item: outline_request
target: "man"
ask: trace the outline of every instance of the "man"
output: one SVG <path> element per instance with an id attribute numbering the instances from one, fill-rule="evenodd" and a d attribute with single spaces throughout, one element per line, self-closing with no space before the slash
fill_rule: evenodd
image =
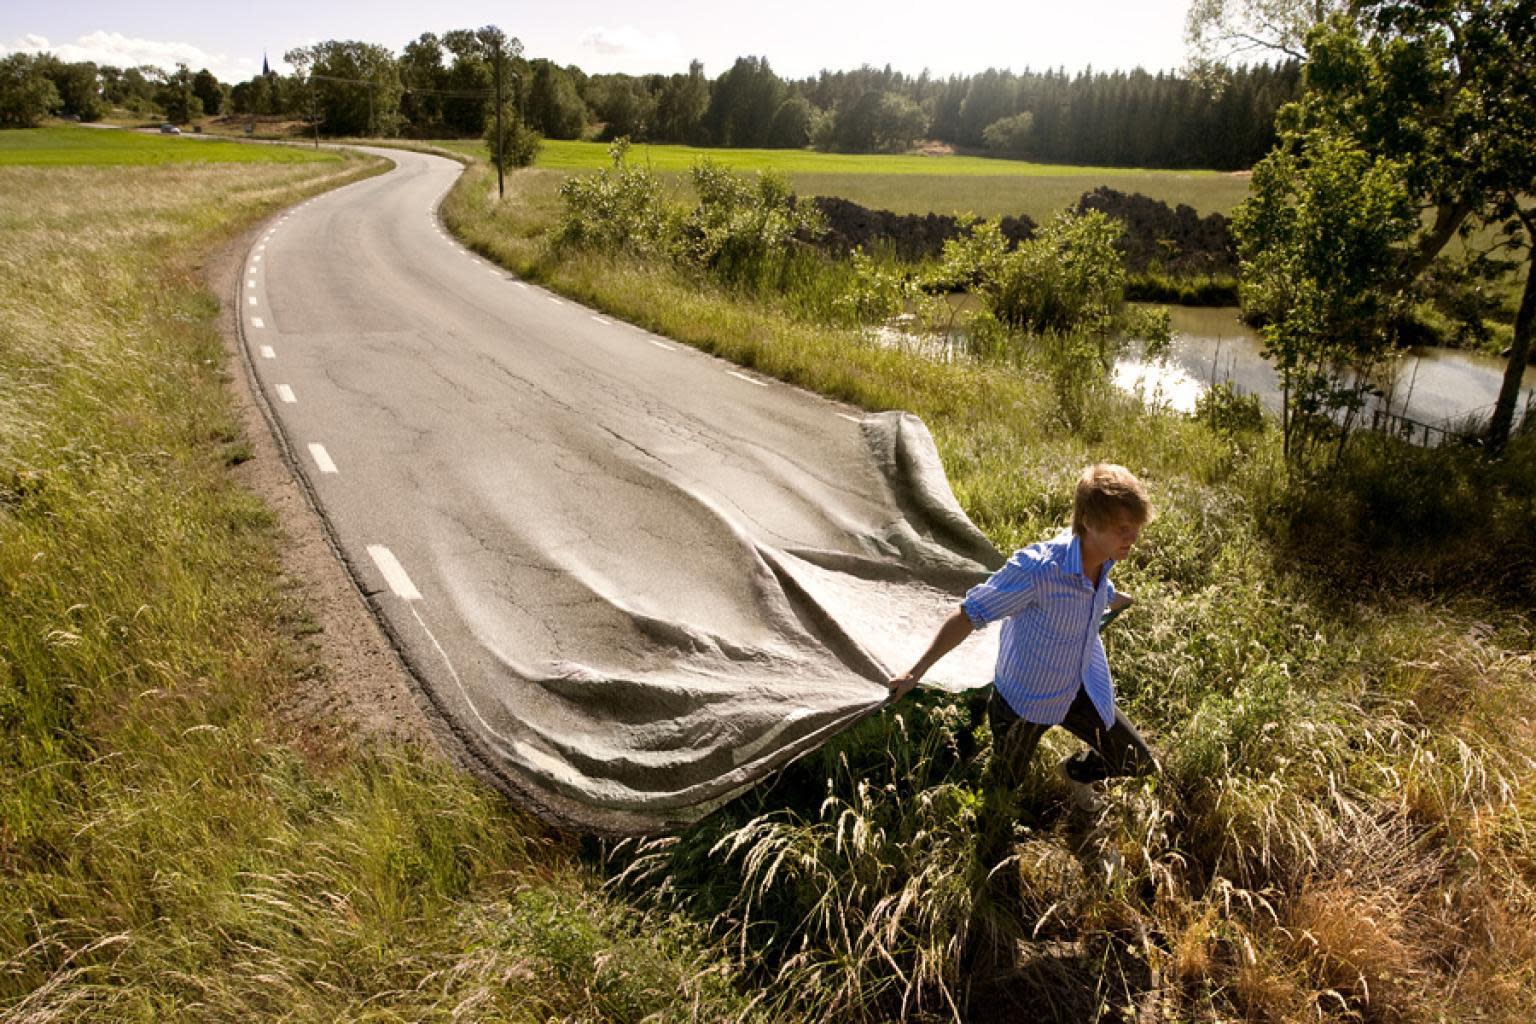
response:
<path id="1" fill-rule="evenodd" d="M 1143 774 L 1155 768 L 1155 759 L 1144 740 L 1115 705 L 1113 685 L 1098 629 L 1105 613 L 1118 613 L 1133 604 L 1132 597 L 1117 592 L 1108 578 L 1114 563 L 1127 555 L 1152 513 L 1144 487 L 1125 467 L 1100 463 L 1085 468 L 1077 484 L 1070 531 L 1020 550 L 987 581 L 969 590 L 959 609 L 942 624 L 923 656 L 906 672 L 888 681 L 893 701 L 910 692 L 933 665 L 974 631 L 1001 619 L 1003 626 L 988 713 L 994 740 L 991 782 L 1012 789 L 1021 781 L 1041 737 L 1050 727 L 1060 724 L 1089 745 L 1087 749 L 1063 761 L 1058 768 L 1080 808 L 1091 809 L 1097 804 L 1090 785 L 1109 777 Z"/>

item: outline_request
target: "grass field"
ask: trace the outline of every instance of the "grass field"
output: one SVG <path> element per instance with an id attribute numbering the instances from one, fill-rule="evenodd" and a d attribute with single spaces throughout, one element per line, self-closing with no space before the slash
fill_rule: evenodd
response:
<path id="1" fill-rule="evenodd" d="M 904 213 L 970 213 L 984 218 L 1024 213 L 1039 221 L 1048 218 L 1101 184 L 1128 192 L 1139 192 L 1173 205 L 1188 204 L 1201 213 L 1227 213 L 1248 194 L 1247 176 L 1211 171 L 1173 171 L 1052 165 L 964 156 L 936 156 L 828 154 L 804 150 L 715 149 L 667 145 L 634 145 L 628 159 L 664 174 L 682 176 L 701 158 L 741 171 L 776 170 L 786 175 L 801 194 L 839 196 L 870 207 Z M 536 162 L 535 168 L 572 174 L 607 167 L 609 146 L 605 143 L 546 140 Z M 483 142 L 449 141 L 434 144 L 483 159 Z"/>
<path id="2" fill-rule="evenodd" d="M 382 166 L 349 154 L 292 164 L 278 147 L 240 147 L 243 165 L 0 167 L 0 758 L 0 1019 L 9 1022 L 280 1021 L 299 1022 L 710 1020 L 754 1019 L 698 930 L 641 915 L 607 894 L 566 842 L 520 814 L 480 783 L 422 751 L 353 739 L 340 728 L 276 712 L 297 692 L 327 686 L 327 671 L 304 641 L 315 626 L 285 576 L 275 514 L 237 484 L 230 468 L 251 457 L 231 402 L 215 298 L 200 271 L 212 250 L 270 213 Z M 52 161 L 81 156 L 68 133 Z"/>
<path id="3" fill-rule="evenodd" d="M 1005 811 L 1002 862 L 983 827 L 979 740 L 961 741 L 965 709 L 918 701 L 890 710 L 680 838 L 652 847 L 626 867 L 639 900 L 655 894 L 713 924 L 774 996 L 792 993 L 820 1019 L 884 1021 L 919 1004 L 940 1019 L 974 980 L 963 954 L 978 933 L 1015 943 L 1026 966 L 1012 975 L 1019 1016 L 1045 1020 L 1520 1022 L 1536 1019 L 1536 706 L 1532 618 L 1489 575 L 1516 549 L 1529 587 L 1528 526 L 1496 526 L 1526 522 L 1533 444 L 1508 469 L 1510 489 L 1495 502 L 1477 453 L 1391 451 L 1376 478 L 1300 525 L 1316 545 L 1288 541 L 1278 432 L 1224 433 L 1192 418 L 1151 410 L 1104 386 L 1075 430 L 1062 417 L 1045 359 L 942 363 L 875 343 L 858 331 L 830 328 L 665 264 L 547 247 L 561 171 L 534 169 L 510 175 L 504 201 L 486 165 L 473 166 L 444 203 L 444 219 L 461 239 L 515 272 L 596 309 L 797 385 L 870 408 L 917 412 L 935 435 L 949 480 L 967 513 L 1004 551 L 1051 534 L 1065 520 L 1077 468 L 1095 459 L 1125 463 L 1149 483 L 1159 514 L 1116 580 L 1139 604 L 1107 637 L 1119 700 L 1164 761 L 1158 780 L 1110 787 L 1104 812 L 1086 825 L 1070 810 L 1051 762 L 1076 744 L 1052 733 L 1018 803 Z"/>
<path id="4" fill-rule="evenodd" d="M 0 166 L 101 166 L 220 163 L 303 163 L 338 160 L 334 153 L 287 146 L 255 146 L 188 135 L 167 136 L 117 129 L 67 125 L 0 132 Z"/>

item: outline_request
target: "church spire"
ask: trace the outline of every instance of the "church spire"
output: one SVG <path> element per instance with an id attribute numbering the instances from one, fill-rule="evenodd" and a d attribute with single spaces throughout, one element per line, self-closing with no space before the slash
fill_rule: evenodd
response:
<path id="1" fill-rule="evenodd" d="M 262 75 L 265 77 L 270 77 L 272 73 L 268 63 L 266 52 L 264 50 L 263 57 Z"/>

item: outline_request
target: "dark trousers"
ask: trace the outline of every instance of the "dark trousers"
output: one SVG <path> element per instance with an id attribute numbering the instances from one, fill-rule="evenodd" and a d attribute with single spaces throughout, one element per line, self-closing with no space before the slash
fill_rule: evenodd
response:
<path id="1" fill-rule="evenodd" d="M 1089 783 L 1112 777 L 1148 774 L 1156 769 L 1156 761 L 1146 742 L 1117 707 L 1113 725 L 1107 729 L 1085 690 L 1081 686 L 1061 725 L 1089 745 L 1088 749 L 1071 756 L 1064 762 L 1066 774 L 1076 782 Z M 1013 789 L 1023 780 L 1040 739 L 1051 726 L 1028 722 L 1020 718 L 993 688 L 987 709 L 994 745 L 990 776 L 995 784 Z"/>

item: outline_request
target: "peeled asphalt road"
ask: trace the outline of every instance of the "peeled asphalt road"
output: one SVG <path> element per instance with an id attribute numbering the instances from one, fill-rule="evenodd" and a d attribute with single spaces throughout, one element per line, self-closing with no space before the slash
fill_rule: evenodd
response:
<path id="1" fill-rule="evenodd" d="M 1001 558 L 955 506 L 925 427 L 902 413 L 867 415 L 602 316 L 525 282 L 460 247 L 441 226 L 435 209 L 461 168 L 435 156 L 387 150 L 397 169 L 310 200 L 271 221 L 248 253 L 240 283 L 241 332 L 263 401 L 348 565 L 417 681 L 473 759 L 518 800 L 556 823 L 610 833 L 651 832 L 684 825 L 884 705 L 886 674 L 911 662 L 961 593 Z M 987 683 L 995 642 L 983 635 L 952 655 L 932 681 L 955 689 Z"/>

